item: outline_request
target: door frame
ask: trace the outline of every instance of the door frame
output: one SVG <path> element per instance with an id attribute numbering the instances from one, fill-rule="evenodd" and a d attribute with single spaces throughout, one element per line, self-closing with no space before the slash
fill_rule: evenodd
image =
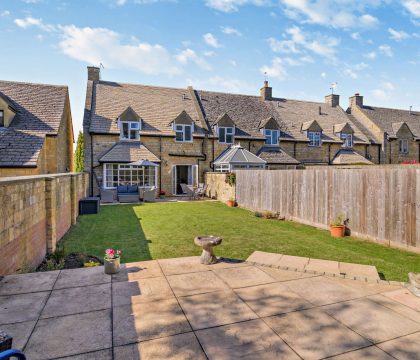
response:
<path id="1" fill-rule="evenodd" d="M 187 184 L 189 185 L 198 186 L 198 178 L 199 180 L 198 171 L 199 169 L 197 164 L 174 164 L 176 165 L 172 165 L 171 169 L 172 187 L 171 185 L 172 191 L 172 195 L 175 196 L 184 196 L 180 194 L 177 194 L 177 166 L 185 166 L 189 167 L 191 172 L 191 176 L 192 184 Z"/>

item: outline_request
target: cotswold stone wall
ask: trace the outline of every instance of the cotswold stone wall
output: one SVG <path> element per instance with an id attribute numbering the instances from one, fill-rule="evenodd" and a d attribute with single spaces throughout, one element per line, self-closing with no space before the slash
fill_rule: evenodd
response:
<path id="1" fill-rule="evenodd" d="M 0 252 L 2 256 L 0 263 L 0 275 L 10 274 L 23 269 L 35 267 L 41 263 L 47 252 L 55 252 L 56 244 L 61 238 L 76 221 L 78 213 L 78 201 L 88 194 L 88 173 L 68 173 L 66 174 L 13 177 L 0 179 Z"/>
<path id="2" fill-rule="evenodd" d="M 235 192 L 235 186 L 231 186 L 226 182 L 226 178 L 227 174 L 225 173 L 220 173 L 210 172 L 205 174 L 206 196 L 225 202 L 230 199 L 236 199 Z"/>

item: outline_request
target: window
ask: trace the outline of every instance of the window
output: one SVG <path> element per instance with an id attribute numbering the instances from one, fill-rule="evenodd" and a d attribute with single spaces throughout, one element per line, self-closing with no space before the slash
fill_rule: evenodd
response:
<path id="1" fill-rule="evenodd" d="M 120 139 L 123 140 L 138 140 L 139 138 L 140 123 L 138 122 L 121 122 L 120 125 Z"/>
<path id="2" fill-rule="evenodd" d="M 218 130 L 219 138 L 219 142 L 221 143 L 232 144 L 233 142 L 233 134 L 234 128 L 232 127 L 219 127 Z"/>
<path id="3" fill-rule="evenodd" d="M 340 137 L 343 141 L 343 147 L 350 148 L 353 146 L 353 135 L 351 134 L 345 133 L 341 133 Z"/>
<path id="4" fill-rule="evenodd" d="M 405 155 L 409 153 L 409 144 L 408 139 L 400 139 L 399 142 L 399 153 Z"/>
<path id="5" fill-rule="evenodd" d="M 321 132 L 308 132 L 309 146 L 318 147 L 321 145 Z"/>
<path id="6" fill-rule="evenodd" d="M 191 142 L 192 140 L 192 125 L 175 125 L 175 130 L 176 136 L 175 138 L 177 142 Z"/>
<path id="7" fill-rule="evenodd" d="M 156 186 L 156 176 L 157 172 L 156 167 L 148 167 L 134 166 L 123 164 L 104 164 L 104 188 L 114 188 L 120 185 L 136 185 L 140 187 L 151 187 Z"/>
<path id="8" fill-rule="evenodd" d="M 278 145 L 278 142 L 280 134 L 279 130 L 277 130 L 265 129 L 264 132 L 266 140 L 265 139 L 265 144 L 270 145 Z"/>
<path id="9" fill-rule="evenodd" d="M 221 164 L 219 165 L 215 165 L 215 171 L 218 172 L 229 172 L 230 170 L 230 165 L 228 164 Z"/>
<path id="10" fill-rule="evenodd" d="M 0 110 L 0 127 L 4 127 L 4 111 L 2 110 Z"/>

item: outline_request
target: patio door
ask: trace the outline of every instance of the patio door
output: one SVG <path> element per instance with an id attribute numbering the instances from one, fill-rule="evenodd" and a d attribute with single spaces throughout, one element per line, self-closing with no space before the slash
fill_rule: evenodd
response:
<path id="1" fill-rule="evenodd" d="M 181 184 L 186 184 L 192 186 L 197 186 L 198 182 L 198 165 L 174 165 L 172 168 L 172 195 L 183 195 Z"/>

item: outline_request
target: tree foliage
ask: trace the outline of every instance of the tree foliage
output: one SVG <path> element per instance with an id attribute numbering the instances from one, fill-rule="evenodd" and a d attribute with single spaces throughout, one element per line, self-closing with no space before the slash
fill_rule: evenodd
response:
<path id="1" fill-rule="evenodd" d="M 78 172 L 83 172 L 84 170 L 84 139 L 83 132 L 79 131 L 75 153 L 75 171 Z"/>

